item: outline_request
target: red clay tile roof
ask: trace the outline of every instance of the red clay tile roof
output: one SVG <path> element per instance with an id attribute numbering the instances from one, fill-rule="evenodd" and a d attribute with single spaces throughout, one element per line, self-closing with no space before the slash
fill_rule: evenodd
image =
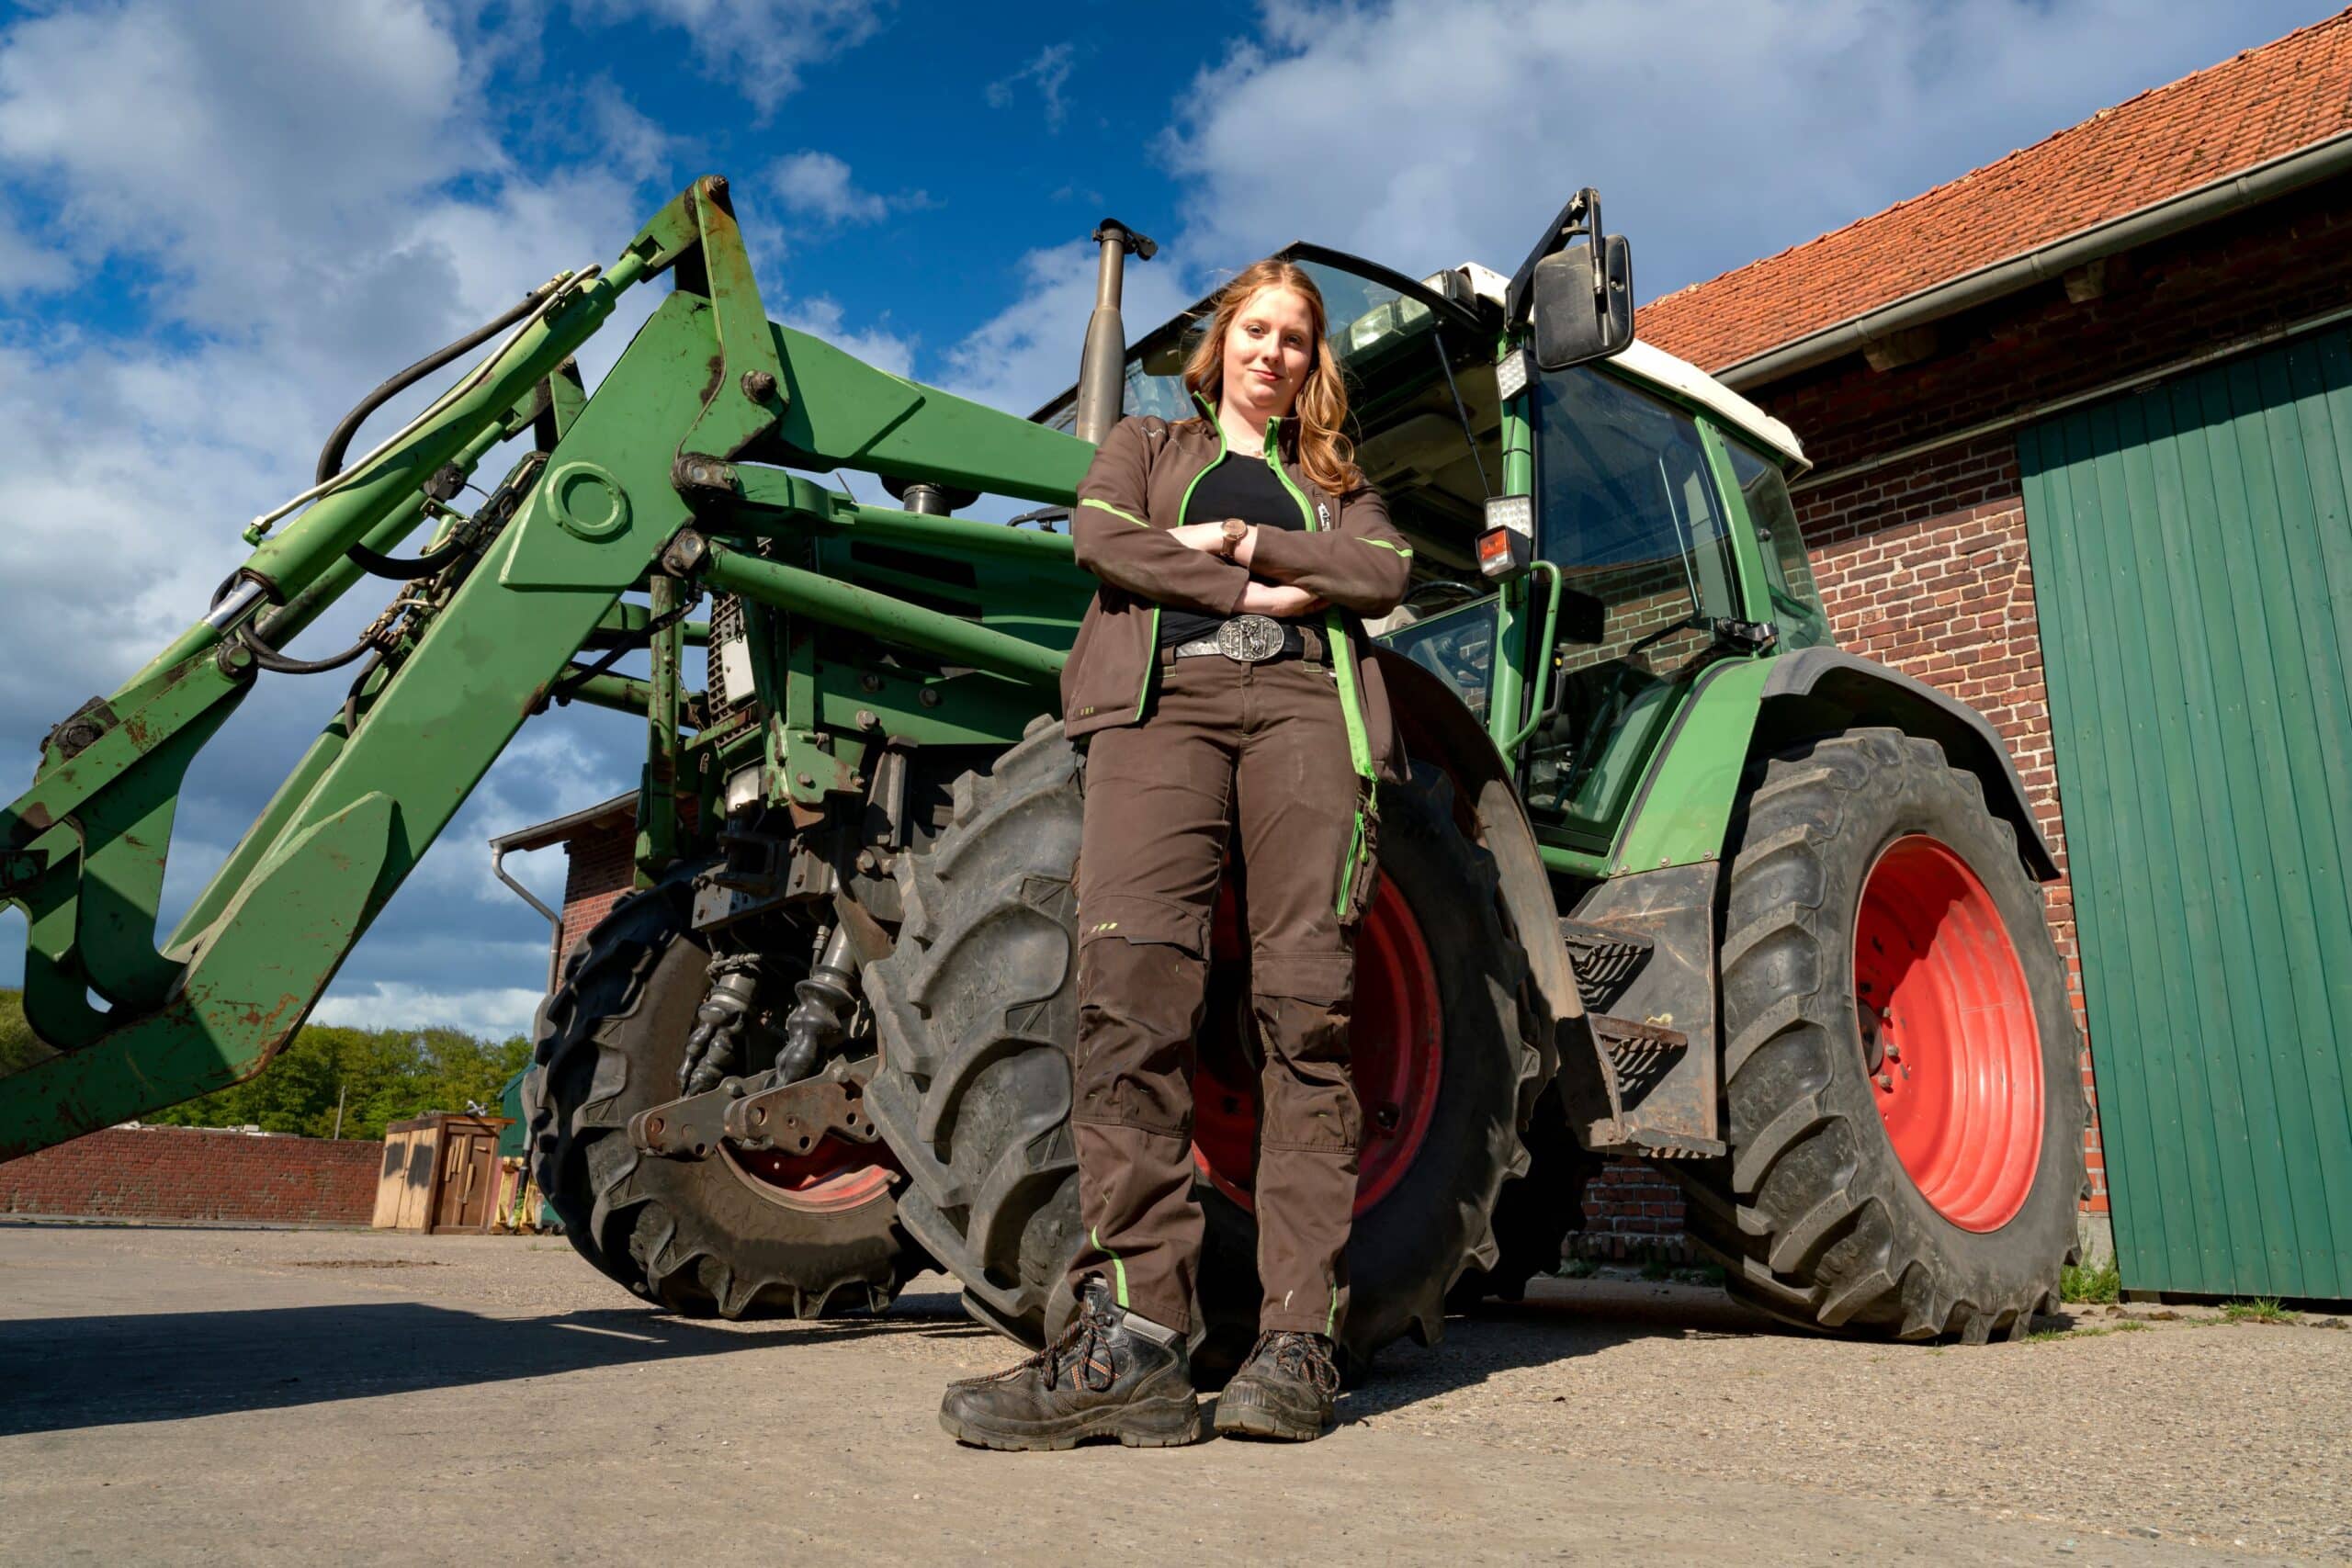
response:
<path id="1" fill-rule="evenodd" d="M 1980 267 L 2023 253 L 2352 128 L 2352 9 L 2133 98 L 1976 171 L 1860 221 L 1641 307 L 1637 331 L 1643 339 L 1713 371 Z"/>

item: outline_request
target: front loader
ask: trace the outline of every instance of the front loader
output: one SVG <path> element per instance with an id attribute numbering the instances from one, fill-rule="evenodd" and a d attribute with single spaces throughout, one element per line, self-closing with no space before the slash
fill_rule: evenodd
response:
<path id="1" fill-rule="evenodd" d="M 525 1100 L 536 1175 L 587 1260 L 670 1311 L 733 1316 L 878 1309 L 920 1269 L 947 1268 L 978 1318 L 1033 1342 L 1070 1310 L 1062 1274 L 1080 1242 L 1069 1111 L 1080 796 L 1054 686 L 1091 587 L 1058 528 L 1098 437 L 1119 411 L 1185 415 L 1178 375 L 1197 308 L 1115 355 L 1119 267 L 1151 243 L 1112 222 L 1081 385 L 1025 421 L 882 372 L 765 316 L 721 179 L 682 192 L 609 266 L 560 276 L 477 339 L 506 335 L 419 417 L 354 461 L 347 420 L 310 491 L 248 530 L 254 552 L 201 617 L 118 692 L 76 709 L 46 739 L 33 785 L 0 816 L 0 896 L 27 911 L 26 1015 L 46 1049 L 0 1084 L 0 1158 L 225 1086 L 263 1069 L 523 722 L 575 700 L 643 716 L 649 735 L 637 814 L 638 888 L 571 952 L 541 1013 Z M 1359 933 L 1353 1076 L 1366 1111 L 1346 1347 L 1355 1361 L 1554 1263 L 1600 1155 L 1655 1160 L 1690 1193 L 1690 1227 L 1741 1295 L 1797 1324 L 1912 1338 L 2013 1332 L 2054 1292 L 2081 1178 L 2079 1049 L 2035 883 L 2054 874 L 2004 750 L 1979 715 L 1832 645 L 1783 482 L 1804 461 L 1791 433 L 1699 372 L 1632 339 L 1628 255 L 1588 190 L 1570 202 L 1512 279 L 1468 265 L 1418 281 L 1311 244 L 1286 250 L 1324 289 L 1364 466 L 1418 552 L 1408 604 L 1374 630 L 1414 775 L 1383 795 L 1380 886 Z M 1254 1319 L 1255 1067 L 1245 953 L 1227 897 L 1200 1033 L 1193 1145 L 1208 1227 L 1201 1280 L 1207 1365 L 1246 1346 Z M 175 800 L 188 763 L 256 682 L 329 672 L 342 691 L 320 736 L 174 931 L 154 921 Z M 667 273 L 673 288 L 591 394 L 571 359 L 628 289 Z M 327 605 L 373 574 L 400 584 L 357 645 L 323 659 L 288 650 Z M 900 504 L 864 505 L 818 476 L 871 473 Z M 986 495 L 1034 507 L 1010 524 L 957 516 Z M 482 464 L 480 505 L 452 504 Z"/>

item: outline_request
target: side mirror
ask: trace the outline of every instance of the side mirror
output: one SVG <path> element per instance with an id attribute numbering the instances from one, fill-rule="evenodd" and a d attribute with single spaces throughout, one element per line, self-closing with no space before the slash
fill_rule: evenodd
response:
<path id="1" fill-rule="evenodd" d="M 1634 316 L 1629 242 L 1622 235 L 1605 235 L 1591 243 L 1571 246 L 1537 262 L 1532 277 L 1534 353 L 1539 368 L 1555 372 L 1621 351 L 1634 341 Z"/>

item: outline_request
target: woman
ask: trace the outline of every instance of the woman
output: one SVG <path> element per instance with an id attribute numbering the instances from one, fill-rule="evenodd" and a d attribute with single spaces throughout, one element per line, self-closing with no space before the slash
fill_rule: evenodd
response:
<path id="1" fill-rule="evenodd" d="M 950 1387 L 942 1423 L 962 1440 L 992 1448 L 1066 1448 L 1088 1437 L 1114 1436 L 1131 1447 L 1188 1443 L 1200 1435 L 1186 1349 L 1204 1218 L 1193 1192 L 1191 1074 L 1207 973 L 1209 924 L 1231 842 L 1250 939 L 1252 1005 L 1266 1055 L 1255 1201 L 1260 1234 L 1261 1338 L 1218 1402 L 1218 1431 L 1299 1440 L 1318 1437 L 1332 1418 L 1333 1339 L 1346 1310 L 1345 1258 L 1361 1121 L 1347 1067 L 1354 928 L 1372 892 L 1375 784 L 1403 778 L 1403 760 L 1359 619 L 1393 609 L 1408 588 L 1411 553 L 1351 459 L 1344 386 L 1328 354 L 1324 304 L 1311 278 L 1292 264 L 1265 260 L 1223 288 L 1183 377 L 1204 418 L 1123 420 L 1103 441 L 1079 491 L 1071 525 L 1077 560 L 1102 580 L 1061 678 L 1067 735 L 1083 747 L 1084 820 L 1079 874 L 1079 1034 L 1073 1104 L 1085 1248 L 1072 1270 L 1077 1315 L 1058 1341 L 1006 1373 Z"/>

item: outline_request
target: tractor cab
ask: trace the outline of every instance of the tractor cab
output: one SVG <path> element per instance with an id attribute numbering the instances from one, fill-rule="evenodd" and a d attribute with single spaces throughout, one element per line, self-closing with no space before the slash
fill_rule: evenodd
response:
<path id="1" fill-rule="evenodd" d="M 1415 547 L 1415 581 L 1403 605 L 1367 629 L 1451 687 L 1518 767 L 1524 802 L 1543 839 L 1574 853 L 1604 856 L 1674 716 L 1702 671 L 1725 656 L 1816 646 L 1831 640 L 1785 483 L 1805 462 L 1790 429 L 1690 365 L 1631 337 L 1629 308 L 1622 339 L 1560 351 L 1511 328 L 1515 281 L 1473 262 L 1417 280 L 1361 258 L 1301 242 L 1275 254 L 1306 270 L 1325 297 L 1329 350 L 1348 383 L 1357 460 Z M 1206 299 L 1144 335 L 1125 356 L 1121 412 L 1178 420 L 1196 414 L 1181 375 L 1209 313 Z M 1498 557 L 1488 519 L 1514 499 L 1529 532 Z M 1073 427 L 1079 393 L 1073 388 L 1032 417 L 1057 429 Z M 1531 286 L 1520 317 L 1543 309 L 1544 288 Z M 1614 252 L 1621 290 L 1626 283 L 1622 239 Z"/>

